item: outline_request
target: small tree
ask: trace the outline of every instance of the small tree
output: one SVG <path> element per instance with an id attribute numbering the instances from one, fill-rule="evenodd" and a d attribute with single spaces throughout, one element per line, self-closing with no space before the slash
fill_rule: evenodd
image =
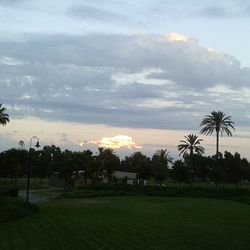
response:
<path id="1" fill-rule="evenodd" d="M 198 139 L 198 136 L 194 134 L 190 134 L 186 136 L 185 137 L 186 140 L 181 140 L 180 142 L 182 143 L 177 146 L 180 153 L 179 155 L 183 154 L 185 159 L 185 161 L 190 167 L 191 172 L 190 185 L 191 186 L 194 176 L 195 172 L 194 161 L 195 153 L 196 155 L 200 155 L 204 154 L 205 150 L 200 144 L 203 140 L 202 139 Z"/>
<path id="2" fill-rule="evenodd" d="M 172 175 L 173 179 L 177 181 L 180 184 L 188 183 L 190 179 L 190 169 L 187 164 L 186 164 L 182 161 L 181 160 L 177 160 L 176 162 L 175 160 L 172 171 Z"/>
<path id="3" fill-rule="evenodd" d="M 115 153 L 113 149 L 105 148 L 99 148 L 99 155 L 95 158 L 101 162 L 101 166 L 106 172 L 108 179 L 108 183 L 111 184 L 114 171 L 119 168 L 120 163 L 120 159 L 119 158 Z M 97 166 L 96 163 L 95 166 Z"/>
<path id="4" fill-rule="evenodd" d="M 224 166 L 227 176 L 227 180 L 235 184 L 235 188 L 236 192 L 238 189 L 238 185 L 242 180 L 247 178 L 247 169 L 249 166 L 249 165 L 246 159 L 241 159 L 240 154 L 236 152 L 233 156 L 230 152 L 225 151 L 224 154 Z"/>
<path id="5" fill-rule="evenodd" d="M 139 180 L 139 185 L 142 189 L 144 186 L 144 182 L 145 180 L 150 178 L 152 174 L 152 172 L 150 158 L 140 152 L 136 152 L 130 156 L 128 157 L 130 158 L 129 160 L 136 170 L 137 176 L 137 177 Z"/>
<path id="6" fill-rule="evenodd" d="M 153 173 L 155 180 L 160 182 L 160 185 L 162 185 L 162 182 L 167 179 L 169 163 L 172 163 L 172 159 L 169 155 L 169 152 L 167 152 L 167 149 L 162 149 L 157 151 L 155 151 L 157 152 L 153 155 L 152 160 Z"/>

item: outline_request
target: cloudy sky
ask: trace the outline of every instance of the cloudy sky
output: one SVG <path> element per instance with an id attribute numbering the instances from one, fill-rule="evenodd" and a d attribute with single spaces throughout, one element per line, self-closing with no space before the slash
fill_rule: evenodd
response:
<path id="1" fill-rule="evenodd" d="M 90 149 L 97 151 L 98 146 L 112 146 L 120 155 L 129 154 L 139 150 L 151 156 L 157 149 L 168 148 L 174 158 L 178 155 L 176 147 L 183 136 L 189 133 L 199 133 L 199 125 L 203 117 L 214 110 L 221 110 L 232 117 L 236 128 L 232 138 L 223 137 L 221 141 L 221 151 L 239 152 L 249 159 L 250 137 L 250 56 L 249 52 L 250 36 L 250 2 L 242 0 L 234 1 L 227 0 L 218 2 L 201 0 L 180 1 L 168 0 L 59 0 L 52 1 L 44 0 L 0 0 L 0 101 L 7 109 L 11 121 L 6 127 L 0 127 L 0 151 L 13 147 L 18 147 L 18 141 L 24 140 L 27 148 L 29 147 L 29 138 L 34 135 L 39 137 L 42 145 L 53 144 L 74 150 Z M 207 156 L 215 152 L 215 136 L 206 137 L 202 135 Z"/>

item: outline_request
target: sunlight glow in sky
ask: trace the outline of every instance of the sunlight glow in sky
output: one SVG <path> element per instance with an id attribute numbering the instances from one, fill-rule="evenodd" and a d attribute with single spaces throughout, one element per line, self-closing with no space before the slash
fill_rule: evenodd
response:
<path id="1" fill-rule="evenodd" d="M 180 34 L 176 33 L 172 32 L 174 33 L 171 33 L 162 37 L 160 40 L 162 41 L 166 40 L 171 42 L 173 41 L 177 41 L 186 42 L 189 38 L 187 36 Z"/>
<path id="2" fill-rule="evenodd" d="M 104 137 L 100 140 L 99 145 L 101 147 L 116 149 L 124 147 L 126 147 L 129 149 L 134 149 L 132 148 L 138 149 L 142 147 L 136 145 L 136 144 L 132 139 L 131 137 L 124 135 L 116 135 L 118 136 L 110 137 Z"/>

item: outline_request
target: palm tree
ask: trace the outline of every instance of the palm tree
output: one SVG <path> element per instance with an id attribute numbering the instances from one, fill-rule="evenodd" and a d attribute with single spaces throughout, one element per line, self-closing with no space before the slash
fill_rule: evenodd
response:
<path id="1" fill-rule="evenodd" d="M 159 149 L 161 150 L 157 150 L 153 157 L 155 157 L 163 164 L 169 165 L 168 164 L 168 163 L 172 163 L 172 159 L 169 155 L 170 151 L 169 153 L 167 149 Z"/>
<path id="2" fill-rule="evenodd" d="M 187 139 L 185 140 L 181 140 L 179 141 L 183 144 L 180 144 L 177 146 L 180 153 L 179 155 L 184 154 L 186 154 L 188 150 L 189 152 L 190 157 L 192 157 L 195 151 L 198 155 L 204 154 L 205 150 L 201 145 L 200 147 L 200 142 L 204 140 L 200 139 L 198 139 L 198 136 L 194 134 L 190 134 L 186 136 L 183 136 Z"/>
<path id="3" fill-rule="evenodd" d="M 2 107 L 2 104 L 0 104 L 0 124 L 4 125 L 8 124 L 6 123 L 9 122 L 9 115 L 5 113 L 6 108 Z"/>
<path id="4" fill-rule="evenodd" d="M 190 188 L 194 177 L 195 172 L 194 167 L 194 152 L 198 154 L 196 155 L 202 155 L 205 151 L 205 149 L 201 146 L 200 145 L 201 141 L 203 141 L 202 139 L 198 139 L 198 136 L 194 134 L 190 134 L 186 136 L 185 135 L 186 140 L 181 140 L 179 141 L 183 144 L 180 144 L 177 146 L 180 153 L 179 155 L 183 154 L 184 156 L 188 155 L 187 151 L 188 152 L 189 151 L 189 158 L 188 156 L 185 160 L 189 159 L 190 169 L 191 170 L 190 175 Z"/>
<path id="5" fill-rule="evenodd" d="M 234 122 L 231 121 L 231 116 L 227 116 L 221 111 L 214 111 L 209 115 L 205 116 L 202 121 L 200 125 L 201 126 L 205 126 L 200 130 L 201 134 L 210 135 L 215 131 L 216 133 L 216 159 L 218 159 L 219 149 L 219 134 L 223 135 L 223 133 L 226 133 L 227 136 L 232 136 L 232 134 L 230 130 L 230 128 L 234 130 L 235 130 L 234 126 Z"/>

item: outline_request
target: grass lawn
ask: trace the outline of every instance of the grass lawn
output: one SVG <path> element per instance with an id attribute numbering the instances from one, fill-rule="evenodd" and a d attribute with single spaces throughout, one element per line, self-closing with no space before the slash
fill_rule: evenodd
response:
<path id="1" fill-rule="evenodd" d="M 249 205 L 231 201 L 193 198 L 139 197 L 123 197 L 109 197 L 82 199 L 61 199 L 39 204 L 40 212 L 36 214 L 10 222 L 0 224 L 0 250 L 38 249 L 105 249 L 109 250 L 116 249 L 205 249 L 249 249 L 250 243 L 250 209 Z"/>
<path id="2" fill-rule="evenodd" d="M 32 205 L 28 207 L 26 206 L 24 201 L 18 198 L 9 197 L 5 196 L 0 196 L 0 226 L 1 224 L 1 223 L 11 221 L 16 219 L 17 218 L 24 217 L 34 213 L 37 212 L 37 207 Z M 0 248 L 1 250 L 1 246 Z"/>

